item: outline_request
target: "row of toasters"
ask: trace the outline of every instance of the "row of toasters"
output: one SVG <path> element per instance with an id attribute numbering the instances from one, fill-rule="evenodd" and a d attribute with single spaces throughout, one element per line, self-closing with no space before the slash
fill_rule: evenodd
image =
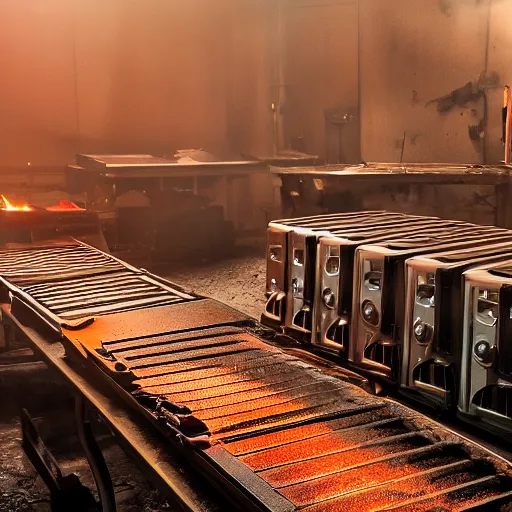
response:
<path id="1" fill-rule="evenodd" d="M 261 322 L 295 338 L 338 356 L 341 363 L 375 380 L 391 386 L 398 386 L 413 399 L 446 410 L 458 410 L 467 418 L 474 418 L 505 431 L 512 430 L 512 231 L 495 227 L 381 211 L 369 211 L 289 219 L 271 222 L 268 227 L 267 252 L 267 301 Z"/>

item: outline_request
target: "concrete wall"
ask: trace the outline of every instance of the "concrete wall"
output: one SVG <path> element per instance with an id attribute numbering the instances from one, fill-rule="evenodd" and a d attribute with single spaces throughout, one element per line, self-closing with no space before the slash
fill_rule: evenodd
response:
<path id="1" fill-rule="evenodd" d="M 357 138 L 359 124 L 357 118 L 343 130 L 344 161 L 357 160 L 359 146 L 365 161 L 397 161 L 496 162 L 503 158 L 501 144 L 501 126 L 502 86 L 512 80 L 512 32 L 509 27 L 512 16 L 512 0 L 299 0 L 289 1 L 284 23 L 287 29 L 286 82 L 289 91 L 287 105 L 287 137 L 290 141 L 302 135 L 305 149 L 333 160 L 329 153 L 329 137 L 325 129 L 324 111 L 337 106 L 344 112 L 360 112 L 360 143 Z M 445 112 L 439 112 L 437 100 L 472 82 L 469 96 L 460 90 L 456 99 L 464 98 Z M 487 129 L 479 123 L 486 118 L 483 92 L 487 98 Z M 469 126 L 474 126 L 474 141 L 469 136 Z M 440 104 L 447 108 L 449 100 Z"/>
<path id="2" fill-rule="evenodd" d="M 284 106 L 285 126 L 287 138 L 292 144 L 298 139 L 304 151 L 325 157 L 327 161 L 336 162 L 340 155 L 342 161 L 360 162 L 358 110 L 359 101 L 358 80 L 358 0 L 339 0 L 335 2 L 320 0 L 285 0 L 283 12 L 283 30 L 285 43 L 282 57 L 284 64 L 284 77 L 286 89 L 286 101 Z M 351 115 L 352 121 L 347 124 L 336 125 L 332 120 L 345 114 Z"/>
<path id="3" fill-rule="evenodd" d="M 271 40 L 267 35 L 272 26 L 274 3 L 267 0 L 144 0 L 3 0 L 0 12 L 0 166 L 18 166 L 30 163 L 34 166 L 66 164 L 73 161 L 75 152 L 146 152 L 170 156 L 178 148 L 201 147 L 222 155 L 244 152 L 270 152 L 272 116 L 270 108 Z"/>
<path id="4" fill-rule="evenodd" d="M 321 156 L 330 162 L 372 160 L 496 162 L 501 159 L 500 126 L 501 86 L 512 81 L 512 32 L 509 28 L 512 17 L 512 0 L 282 0 L 282 80 L 276 70 L 279 45 L 276 36 L 278 2 L 273 0 L 108 0 L 2 0 L 0 22 L 0 166 L 61 165 L 72 161 L 76 152 L 146 152 L 171 155 L 176 148 L 202 147 L 222 155 L 245 153 L 269 154 L 272 150 L 273 128 L 271 106 L 278 86 L 283 85 L 287 98 L 282 106 L 287 144 Z M 435 101 L 472 81 L 475 98 L 440 114 Z M 487 94 L 488 137 L 471 141 L 467 130 L 484 119 L 484 99 L 478 92 Z"/>
<path id="5" fill-rule="evenodd" d="M 376 2 L 369 0 L 361 0 L 361 85 L 362 153 L 368 161 L 400 161 L 403 146 L 403 161 L 459 161 L 482 162 L 482 142 L 473 143 L 468 136 L 468 124 L 478 124 L 483 115 L 483 98 L 463 106 L 455 106 L 445 113 L 438 113 L 437 104 L 428 102 L 445 95 L 471 81 L 476 81 L 485 68 L 487 13 L 487 2 L 458 1 L 449 9 L 443 9 L 441 2 L 418 0 L 399 0 Z"/>

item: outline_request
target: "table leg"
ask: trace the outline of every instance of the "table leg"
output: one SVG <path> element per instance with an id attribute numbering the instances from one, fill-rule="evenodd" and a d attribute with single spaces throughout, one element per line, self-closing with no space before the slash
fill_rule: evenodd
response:
<path id="1" fill-rule="evenodd" d="M 91 424 L 87 416 L 87 404 L 85 400 L 82 396 L 77 394 L 75 397 L 75 413 L 79 437 L 95 481 L 103 512 L 116 512 L 115 494 L 110 474 L 102 453 L 94 437 Z"/>
<path id="2" fill-rule="evenodd" d="M 508 229 L 512 228 L 512 178 L 509 177 L 506 182 L 495 185 L 496 199 L 496 212 L 495 221 L 497 226 L 503 227 Z"/>
<path id="3" fill-rule="evenodd" d="M 0 310 L 0 352 L 5 352 L 9 350 L 13 339 L 14 332 L 11 326 L 6 322 L 2 321 L 2 314 Z"/>
<path id="4" fill-rule="evenodd" d="M 89 489 L 82 485 L 77 475 L 72 473 L 64 476 L 58 463 L 43 441 L 34 423 L 27 410 L 23 409 L 21 413 L 22 447 L 28 458 L 50 491 L 52 512 L 68 512 L 72 510 L 76 512 L 90 512 L 99 510 L 98 505 Z"/>

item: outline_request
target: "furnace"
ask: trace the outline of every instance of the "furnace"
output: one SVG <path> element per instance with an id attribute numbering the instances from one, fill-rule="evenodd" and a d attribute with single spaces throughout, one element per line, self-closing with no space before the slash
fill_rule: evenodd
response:
<path id="1" fill-rule="evenodd" d="M 63 200 L 56 204 L 43 208 L 24 203 L 19 204 L 9 200 L 6 196 L 0 194 L 0 244 L 17 243 L 25 244 L 71 236 L 87 242 L 100 249 L 109 251 L 101 228 L 99 218 L 97 214 L 80 207 L 70 201 Z"/>

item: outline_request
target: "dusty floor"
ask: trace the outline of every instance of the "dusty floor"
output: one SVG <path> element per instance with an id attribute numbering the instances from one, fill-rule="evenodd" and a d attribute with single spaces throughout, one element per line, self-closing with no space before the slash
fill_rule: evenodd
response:
<path id="1" fill-rule="evenodd" d="M 0 370 L 0 512 L 30 511 L 47 512 L 51 510 L 48 491 L 21 450 L 18 412 L 21 407 L 26 407 L 39 425 L 45 441 L 56 456 L 65 474 L 71 472 L 77 473 L 84 485 L 94 488 L 92 478 L 75 433 L 72 401 L 65 386 L 56 380 L 42 365 L 32 364 L 26 367 L 24 372 Z M 264 301 L 265 266 L 260 250 L 242 250 L 238 257 L 220 262 L 211 262 L 188 267 L 184 265 L 155 269 L 155 272 L 198 292 L 219 299 L 255 317 L 259 317 Z M 150 486 L 144 477 L 119 448 L 108 436 L 102 436 L 100 442 L 114 482 L 119 512 L 138 512 L 171 511 L 178 510 Z"/>
<path id="2" fill-rule="evenodd" d="M 215 298 L 232 306 L 254 317 L 259 319 L 265 303 L 265 260 L 260 251 L 248 248 L 242 250 L 240 256 L 220 262 L 209 262 L 186 267 L 182 265 L 171 269 L 158 269 L 157 273 L 165 276 L 172 281 L 185 285 L 194 292 Z"/>

